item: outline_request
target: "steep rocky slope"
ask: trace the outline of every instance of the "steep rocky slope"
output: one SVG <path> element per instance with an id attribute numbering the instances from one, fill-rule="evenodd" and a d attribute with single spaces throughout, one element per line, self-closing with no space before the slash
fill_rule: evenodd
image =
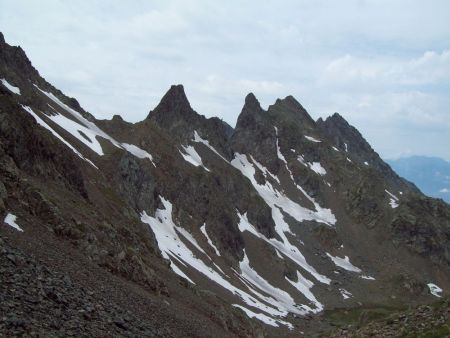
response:
<path id="1" fill-rule="evenodd" d="M 3 291 L 1 308 L 23 314 L 22 304 L 30 302 L 23 281 L 44 269 L 43 283 L 32 288 L 53 288 L 53 294 L 44 292 L 36 308 L 47 315 L 58 310 L 52 295 L 58 293 L 67 301 L 85 294 L 81 287 L 90 287 L 96 296 L 67 310 L 81 313 L 75 320 L 90 322 L 80 334 L 96 335 L 100 332 L 121 335 L 208 336 L 297 336 L 301 332 L 317 332 L 314 319 L 326 310 L 372 306 L 395 306 L 432 301 L 450 290 L 450 206 L 423 196 L 414 185 L 399 177 L 385 164 L 357 130 L 336 114 L 325 120 L 314 121 L 300 104 L 291 96 L 278 100 L 265 111 L 253 94 L 248 94 L 234 130 L 220 119 L 201 116 L 192 109 L 181 85 L 173 86 L 143 121 L 132 124 L 117 116 L 110 120 L 98 120 L 43 79 L 33 67 L 21 48 L 9 46 L 0 34 L 0 211 L 3 252 L 2 264 L 8 285 L 19 284 Z M 62 335 L 72 327 L 35 326 L 42 315 L 35 315 L 33 320 L 17 323 L 6 318 L 0 328 L 9 334 L 27 329 Z M 110 310 L 84 316 L 85 307 L 109 306 Z M 23 268 L 15 273 L 9 256 L 20 255 Z M 84 271 L 91 275 L 115 287 L 106 288 L 83 275 Z M 80 284 L 75 286 L 58 280 L 66 273 Z M 121 288 L 131 294 L 128 300 L 121 295 Z M 125 324 L 122 313 L 129 313 Z"/>

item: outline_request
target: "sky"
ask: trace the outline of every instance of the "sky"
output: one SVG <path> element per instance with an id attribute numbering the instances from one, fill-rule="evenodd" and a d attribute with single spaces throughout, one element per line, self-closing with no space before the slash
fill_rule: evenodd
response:
<path id="1" fill-rule="evenodd" d="M 247 93 L 253 92 L 265 108 L 277 99 L 293 94 L 315 119 L 338 112 L 360 131 L 383 158 L 394 158 L 410 155 L 427 155 L 450 159 L 450 0 L 409 1 L 395 0 L 233 1 L 168 1 L 118 1 L 0 0 L 0 28 L 9 44 L 21 46 L 43 77 L 65 93 L 76 98 L 84 108 L 100 119 L 119 114 L 126 120 L 133 122 L 143 120 L 172 84 L 183 84 L 192 107 L 199 113 L 209 117 L 217 115 L 234 127 Z"/>

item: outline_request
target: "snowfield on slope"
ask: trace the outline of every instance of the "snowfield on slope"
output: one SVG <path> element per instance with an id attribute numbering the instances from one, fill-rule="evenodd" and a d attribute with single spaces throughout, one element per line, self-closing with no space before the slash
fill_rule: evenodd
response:
<path id="1" fill-rule="evenodd" d="M 327 277 L 317 272 L 315 268 L 310 265 L 297 247 L 289 242 L 284 232 L 283 227 L 279 227 L 276 222 L 276 231 L 282 239 L 282 242 L 274 238 L 269 239 L 259 232 L 257 230 L 248 220 L 246 214 L 242 215 L 238 213 L 240 220 L 238 226 L 240 231 L 243 232 L 247 231 L 259 238 L 263 240 L 272 246 L 282 254 L 289 258 L 299 266 L 309 273 L 317 280 L 322 283 L 326 284 L 330 284 L 331 280 Z M 278 213 L 277 216 L 281 216 Z"/>
<path id="2" fill-rule="evenodd" d="M 284 194 L 276 189 L 267 180 L 264 185 L 258 184 L 254 176 L 256 171 L 253 163 L 250 163 L 246 155 L 235 153 L 235 157 L 231 162 L 232 165 L 239 170 L 242 174 L 248 178 L 259 194 L 263 199 L 272 209 L 274 218 L 276 213 L 283 211 L 291 216 L 299 222 L 306 220 L 310 220 L 329 225 L 335 225 L 336 219 L 331 210 L 320 208 L 320 210 L 314 211 L 306 208 L 293 201 Z M 288 227 L 287 223 L 284 228 Z M 262 166 L 260 163 L 258 166 Z"/>
<path id="3" fill-rule="evenodd" d="M 78 156 L 82 159 L 90 164 L 97 169 L 99 168 L 91 161 L 85 157 L 77 150 L 67 141 L 52 128 L 35 113 L 30 107 L 21 105 L 23 106 L 21 107 L 26 111 L 31 115 L 32 115 L 36 122 L 43 127 L 49 131 L 64 144 L 70 149 Z"/>
<path id="4" fill-rule="evenodd" d="M 238 297 L 247 306 L 236 305 L 249 315 L 273 326 L 281 324 L 292 328 L 292 324 L 279 320 L 291 313 L 302 315 L 321 311 L 323 307 L 308 289 L 313 285 L 299 274 L 299 281 L 290 283 L 317 306 L 315 308 L 305 305 L 297 304 L 289 293 L 272 285 L 253 269 L 245 252 L 243 260 L 239 264 L 240 272 L 235 271 L 236 276 L 242 285 L 239 287 L 234 284 L 233 280 L 226 276 L 215 264 L 208 266 L 203 259 L 209 263 L 213 262 L 190 233 L 175 224 L 172 218 L 172 203 L 160 196 L 164 209 L 157 209 L 154 217 L 147 215 L 144 210 L 141 215 L 141 221 L 149 225 L 155 235 L 160 250 L 164 258 L 170 260 L 172 270 L 179 275 L 195 285 L 193 280 L 186 275 L 191 267 Z M 188 241 L 198 251 L 196 255 L 187 245 Z M 282 252 L 290 249 L 285 247 Z M 321 277 L 327 281 L 326 277 Z M 258 313 L 254 310 L 261 311 Z"/>
<path id="5" fill-rule="evenodd" d="M 98 137 L 104 138 L 110 142 L 116 147 L 127 151 L 136 157 L 142 159 L 147 158 L 155 166 L 152 155 L 135 145 L 124 143 L 123 144 L 117 141 L 98 127 L 96 124 L 86 119 L 78 112 L 62 102 L 53 94 L 40 89 L 37 85 L 34 85 L 40 93 L 44 94 L 48 98 L 72 116 L 76 121 L 70 119 L 63 115 L 58 113 L 50 104 L 49 107 L 53 109 L 53 114 L 44 115 L 57 125 L 68 132 L 78 140 L 100 156 L 104 155 L 102 147 L 97 138 Z M 78 154 L 77 155 L 85 159 L 76 149 L 65 140 L 52 128 L 34 113 L 34 112 L 27 110 L 38 122 L 40 124 L 52 132 L 56 137 L 62 141 Z M 87 160 L 92 164 L 92 161 Z"/>

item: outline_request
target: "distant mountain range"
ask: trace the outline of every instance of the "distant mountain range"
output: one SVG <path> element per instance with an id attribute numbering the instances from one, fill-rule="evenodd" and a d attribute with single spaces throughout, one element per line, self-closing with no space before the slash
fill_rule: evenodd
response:
<path id="1" fill-rule="evenodd" d="M 423 156 L 412 156 L 387 161 L 398 174 L 417 185 L 418 188 L 422 190 L 423 193 L 432 197 L 441 198 L 448 203 L 450 203 L 450 163 L 440 158 Z"/>

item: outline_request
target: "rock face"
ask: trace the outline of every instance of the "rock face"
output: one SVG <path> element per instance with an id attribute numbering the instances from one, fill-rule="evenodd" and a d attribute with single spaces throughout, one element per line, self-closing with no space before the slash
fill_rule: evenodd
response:
<path id="1" fill-rule="evenodd" d="M 324 120 L 314 121 L 298 101 L 291 96 L 278 100 L 266 110 L 262 109 L 256 97 L 248 94 L 234 130 L 218 118 L 206 118 L 193 110 L 181 85 L 172 86 L 144 121 L 130 124 L 117 115 L 111 120 L 98 120 L 42 78 L 20 48 L 10 46 L 0 37 L 0 224 L 2 276 L 1 310 L 15 309 L 0 324 L 1 333 L 8 336 L 32 331 L 39 335 L 67 334 L 95 336 L 121 335 L 126 336 L 295 336 L 309 328 L 308 323 L 325 310 L 366 306 L 399 306 L 430 301 L 450 291 L 450 207 L 442 202 L 423 196 L 415 186 L 400 177 L 385 164 L 357 130 L 336 114 Z M 64 273 L 92 288 L 93 296 L 64 280 Z M 30 287 L 42 296 L 36 303 L 23 286 L 29 278 L 36 280 Z M 18 317 L 29 308 L 36 314 L 26 321 Z M 71 303 L 70 307 L 61 310 L 60 302 Z M 14 271 L 15 261 L 20 261 L 21 269 Z M 438 286 L 430 293 L 429 283 Z M 161 327 L 160 321 L 175 324 Z M 49 316 L 64 323 L 48 321 Z M 146 313 L 161 313 L 155 318 Z"/>
<path id="2" fill-rule="evenodd" d="M 192 139 L 194 130 L 198 132 L 202 138 L 208 139 L 210 143 L 219 150 L 222 155 L 229 157 L 230 153 L 229 149 L 227 145 L 233 130 L 227 123 L 215 117 L 208 119 L 203 116 L 196 113 L 191 107 L 185 93 L 182 85 L 173 85 L 163 97 L 157 107 L 149 113 L 147 119 L 151 120 L 160 127 L 168 132 L 171 137 L 178 140 L 179 142 L 184 143 Z"/>

